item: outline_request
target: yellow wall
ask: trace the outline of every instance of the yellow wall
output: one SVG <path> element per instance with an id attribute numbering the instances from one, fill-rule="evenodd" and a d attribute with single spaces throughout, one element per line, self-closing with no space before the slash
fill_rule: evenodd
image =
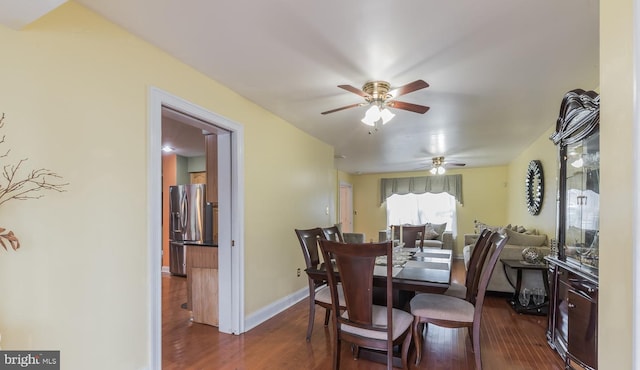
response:
<path id="1" fill-rule="evenodd" d="M 490 224 L 505 224 L 507 211 L 506 201 L 508 192 L 507 183 L 508 170 L 506 166 L 493 167 L 448 170 L 446 174 L 463 174 L 463 205 L 457 204 L 457 218 L 458 226 L 454 254 L 461 258 L 464 241 L 463 234 L 475 232 L 473 220 L 477 219 Z M 424 171 L 416 172 L 388 173 L 353 175 L 354 197 L 354 223 L 356 232 L 365 232 L 368 240 L 372 238 L 377 241 L 378 231 L 386 229 L 386 204 L 379 205 L 380 183 L 381 178 L 388 178 L 422 176 L 431 175 Z"/>
<path id="2" fill-rule="evenodd" d="M 16 252 L 0 251 L 0 328 L 3 349 L 60 349 L 64 369 L 140 369 L 149 365 L 149 283 L 147 237 L 147 112 L 149 87 L 155 86 L 244 125 L 245 169 L 246 315 L 307 286 L 305 277 L 295 278 L 295 270 L 303 260 L 293 228 L 331 223 L 325 208 L 334 209 L 336 175 L 331 147 L 313 138 L 154 47 L 70 1 L 20 32 L 0 27 L 0 43 L 3 51 L 0 60 L 0 111 L 7 115 L 3 148 L 11 148 L 12 159 L 28 157 L 27 168 L 51 167 L 71 183 L 66 193 L 49 193 L 42 199 L 2 204 L 0 225 L 16 232 L 23 246 Z M 269 289 L 264 289 L 264 281 L 269 281 Z"/>
<path id="3" fill-rule="evenodd" d="M 630 0 L 600 1 L 600 86 L 602 101 L 600 118 L 601 124 L 600 142 L 601 146 L 600 276 L 598 342 L 599 369 L 632 369 L 632 355 L 638 351 L 638 343 L 633 344 L 632 335 L 633 270 L 640 266 L 633 266 L 633 236 L 637 231 L 637 220 L 633 220 L 633 205 L 638 203 L 638 189 L 632 180 L 638 169 L 637 157 L 634 159 L 633 138 L 637 135 L 638 123 L 633 120 L 634 97 L 633 90 L 634 83 L 633 58 L 633 25 L 634 1 Z"/>
<path id="4" fill-rule="evenodd" d="M 247 270 L 246 310 L 247 314 L 305 285 L 304 279 L 288 278 L 302 261 L 292 228 L 329 224 L 336 218 L 324 214 L 328 205 L 335 216 L 336 178 L 331 149 L 160 51 L 71 2 L 20 32 L 0 27 L 0 44 L 4 48 L 0 62 L 0 111 L 7 113 L 6 143 L 15 158 L 29 157 L 28 168 L 48 167 L 60 173 L 71 183 L 67 193 L 47 194 L 43 199 L 3 204 L 0 216 L 0 226 L 9 228 L 19 236 L 23 247 L 17 252 L 0 252 L 0 327 L 3 349 L 61 349 L 65 369 L 84 369 L 89 363 L 93 369 L 138 369 L 148 365 L 148 284 L 146 238 L 146 113 L 148 86 L 156 86 L 245 125 L 246 226 Z M 599 353 L 601 369 L 630 369 L 632 356 L 632 259 L 632 205 L 636 195 L 632 180 L 633 97 L 632 92 L 632 0 L 600 1 L 601 36 L 600 87 L 604 103 L 601 114 L 602 175 L 601 244 L 613 247 L 601 250 L 600 272 Z M 364 175 L 353 177 L 357 230 L 372 235 L 385 226 L 384 212 L 377 203 L 378 182 Z M 483 189 L 465 196 L 465 210 L 473 205 L 473 197 L 518 198 L 500 185 L 511 181 L 513 168 L 495 168 L 497 177 Z M 471 219 L 483 217 L 490 223 L 503 223 L 521 213 L 505 208 L 459 221 L 460 234 L 472 230 Z M 282 268 L 271 275 L 273 289 L 261 289 L 257 273 L 271 262 Z M 299 196 L 288 204 L 282 201 L 299 192 Z M 277 147 L 284 137 L 288 148 Z"/>
<path id="5" fill-rule="evenodd" d="M 558 149 L 549 138 L 555 130 L 555 122 L 548 129 L 525 150 L 514 159 L 509 165 L 508 223 L 515 225 L 522 225 L 528 229 L 536 229 L 547 235 L 549 239 L 555 238 L 556 230 L 556 210 L 558 163 Z M 543 168 L 544 188 L 543 203 L 539 214 L 535 216 L 528 213 L 525 194 L 525 180 L 530 160 L 540 160 Z M 558 96 L 558 110 L 563 97 Z M 590 86 L 581 88 L 589 90 Z"/>

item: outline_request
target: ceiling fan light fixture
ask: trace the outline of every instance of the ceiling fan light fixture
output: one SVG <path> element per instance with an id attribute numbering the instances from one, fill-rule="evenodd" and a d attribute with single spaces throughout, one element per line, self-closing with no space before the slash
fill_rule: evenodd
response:
<path id="1" fill-rule="evenodd" d="M 394 116 L 395 118 L 395 114 L 391 112 L 388 108 L 384 108 L 381 112 L 380 110 L 380 117 L 382 120 L 383 125 L 390 121 Z"/>
<path id="2" fill-rule="evenodd" d="M 444 167 L 440 166 L 436 167 L 431 168 L 430 173 L 434 175 L 441 175 L 445 173 L 446 171 L 446 169 Z"/>
<path id="3" fill-rule="evenodd" d="M 383 125 L 390 121 L 395 115 L 387 107 L 381 110 L 378 104 L 373 104 L 366 112 L 364 117 L 360 120 L 367 125 L 371 126 L 375 126 L 376 123 L 381 120 Z"/>
<path id="4" fill-rule="evenodd" d="M 367 125 L 371 126 L 375 126 L 375 124 L 380 118 L 380 111 L 378 106 L 377 105 L 373 105 L 366 111 L 365 115 L 361 121 Z"/>

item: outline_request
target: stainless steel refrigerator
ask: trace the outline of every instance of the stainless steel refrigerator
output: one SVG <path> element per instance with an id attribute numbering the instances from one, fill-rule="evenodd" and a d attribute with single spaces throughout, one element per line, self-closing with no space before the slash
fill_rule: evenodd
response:
<path id="1" fill-rule="evenodd" d="M 191 184 L 185 185 L 169 186 L 169 210 L 170 246 L 169 250 L 170 258 L 170 272 L 175 275 L 186 276 L 186 252 L 184 246 L 185 244 L 192 244 L 213 245 L 213 231 L 214 217 L 213 210 L 214 204 L 206 202 L 206 188 L 205 184 Z"/>

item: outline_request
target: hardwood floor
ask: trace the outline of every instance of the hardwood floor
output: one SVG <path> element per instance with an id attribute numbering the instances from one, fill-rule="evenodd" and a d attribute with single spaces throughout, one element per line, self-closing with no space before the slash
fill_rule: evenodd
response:
<path id="1" fill-rule="evenodd" d="M 190 312 L 180 306 L 186 302 L 186 279 L 163 273 L 162 282 L 162 335 L 162 355 L 163 369 L 331 369 L 331 330 L 323 326 L 324 309 L 317 309 L 313 334 L 310 342 L 305 341 L 308 312 L 308 301 L 304 300 L 250 331 L 238 336 L 219 333 L 216 327 L 189 322 Z M 545 336 L 547 317 L 515 314 L 508 305 L 504 297 L 490 296 L 485 302 L 481 334 L 483 365 L 484 369 L 537 370 L 541 369 L 558 370 L 564 369 L 562 360 L 547 344 Z M 448 329 L 430 325 L 427 331 L 422 360 L 419 366 L 414 366 L 415 352 L 411 357 L 411 369 L 474 369 L 470 341 L 466 329 Z M 386 369 L 384 365 L 361 359 L 353 360 L 348 345 L 343 345 L 341 369 Z M 453 280 L 464 281 L 464 269 L 461 261 L 454 261 Z"/>

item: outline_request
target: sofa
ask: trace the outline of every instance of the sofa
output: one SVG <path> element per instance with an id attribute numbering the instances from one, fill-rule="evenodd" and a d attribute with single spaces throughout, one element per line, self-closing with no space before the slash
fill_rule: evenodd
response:
<path id="1" fill-rule="evenodd" d="M 528 232 L 522 227 L 514 229 L 508 224 L 509 228 L 505 227 L 495 228 L 491 231 L 498 231 L 507 235 L 509 239 L 500 255 L 500 259 L 504 259 L 523 260 L 522 251 L 529 247 L 534 247 L 540 251 L 543 256 L 550 254 L 550 249 L 548 245 L 548 237 L 544 234 L 539 234 L 532 230 Z M 514 289 L 507 279 L 502 262 L 499 260 L 496 265 L 491 277 L 487 290 L 493 292 L 514 293 Z M 522 287 L 531 288 L 539 287 L 544 288 L 543 278 L 541 272 L 534 270 L 524 270 L 522 277 Z M 467 270 L 472 248 L 480 234 L 464 234 L 464 242 L 463 257 Z M 517 277 L 515 270 L 507 267 L 506 271 L 511 281 L 515 285 Z"/>

